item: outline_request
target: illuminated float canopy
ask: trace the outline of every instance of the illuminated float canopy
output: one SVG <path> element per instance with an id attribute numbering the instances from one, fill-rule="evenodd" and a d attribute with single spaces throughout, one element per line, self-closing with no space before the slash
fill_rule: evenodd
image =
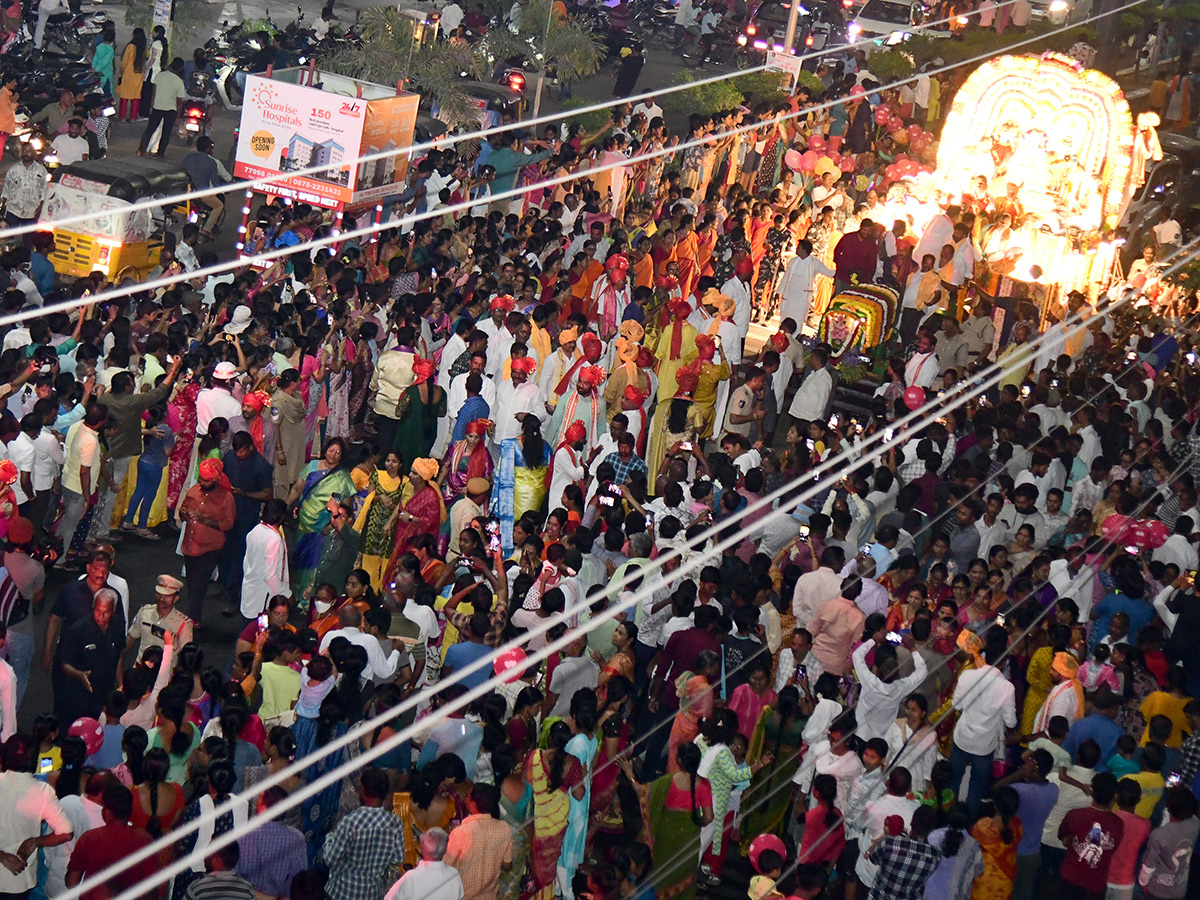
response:
<path id="1" fill-rule="evenodd" d="M 1110 276 L 1114 251 L 1109 240 L 1129 200 L 1135 131 L 1130 108 L 1119 86 L 1108 75 L 1082 67 L 1075 59 L 1055 52 L 1042 55 L 1002 56 L 981 64 L 955 95 L 942 131 L 933 179 L 940 194 L 962 200 L 979 199 L 985 181 L 991 210 L 1012 212 L 1011 233 L 1005 233 L 1013 278 L 1024 279 L 1036 264 L 1059 289 L 1081 288 L 1093 294 Z"/>

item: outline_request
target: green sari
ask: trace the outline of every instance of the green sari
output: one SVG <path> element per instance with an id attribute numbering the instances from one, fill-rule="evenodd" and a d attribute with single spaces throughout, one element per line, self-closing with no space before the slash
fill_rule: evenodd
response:
<path id="1" fill-rule="evenodd" d="M 304 590 L 311 585 L 328 538 L 324 532 L 331 522 L 331 515 L 326 507 L 335 493 L 344 498 L 352 498 L 357 492 L 350 470 L 342 465 L 332 469 L 321 469 L 314 459 L 304 469 L 305 487 L 302 493 L 298 513 L 295 548 L 292 555 L 292 572 L 294 596 L 302 597 Z"/>
<path id="2" fill-rule="evenodd" d="M 696 889 L 695 878 L 698 864 L 702 826 L 695 823 L 690 810 L 667 809 L 666 802 L 674 775 L 668 773 L 650 784 L 646 798 L 648 804 L 647 815 L 649 832 L 653 839 L 653 876 L 659 886 L 656 895 L 657 900 L 694 900 Z"/>
<path id="3" fill-rule="evenodd" d="M 751 740 L 747 761 L 757 761 L 764 753 L 773 753 L 775 758 L 772 764 L 758 772 L 753 778 L 741 801 L 741 808 L 745 815 L 740 830 L 743 836 L 743 852 L 747 851 L 749 841 L 760 834 L 779 831 L 791 801 L 792 779 L 799 767 L 803 730 L 808 718 L 797 715 L 788 727 L 781 730 L 782 723 L 774 707 L 768 706 L 762 713 Z"/>

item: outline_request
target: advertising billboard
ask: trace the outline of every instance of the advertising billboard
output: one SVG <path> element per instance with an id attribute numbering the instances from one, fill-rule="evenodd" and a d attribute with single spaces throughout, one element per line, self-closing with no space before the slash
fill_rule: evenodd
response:
<path id="1" fill-rule="evenodd" d="M 420 96 L 416 94 L 403 94 L 396 96 L 368 101 L 359 152 L 361 157 L 384 151 L 403 151 L 412 145 Z M 403 190 L 409 159 L 406 152 L 398 152 L 391 156 L 361 163 L 350 206 L 357 206 L 378 202 Z"/>
<path id="2" fill-rule="evenodd" d="M 293 83 L 248 75 L 234 166 L 234 177 L 252 179 L 320 166 L 323 171 L 281 179 L 261 191 L 328 208 L 338 208 L 350 203 L 355 182 L 356 162 L 367 115 L 367 101 Z"/>

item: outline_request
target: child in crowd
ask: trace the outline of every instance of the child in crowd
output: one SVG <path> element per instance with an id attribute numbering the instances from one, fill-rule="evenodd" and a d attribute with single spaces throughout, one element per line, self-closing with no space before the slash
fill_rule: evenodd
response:
<path id="1" fill-rule="evenodd" d="M 1112 650 L 1108 645 L 1100 644 L 1094 649 L 1091 659 L 1085 661 L 1078 670 L 1078 677 L 1086 692 L 1094 692 L 1102 685 L 1106 685 L 1114 692 L 1118 691 L 1119 685 L 1114 667 L 1108 662 Z"/>
<path id="2" fill-rule="evenodd" d="M 321 703 L 333 689 L 336 682 L 333 670 L 333 665 L 329 658 L 322 656 L 314 656 L 304 667 L 301 672 L 301 686 L 299 698 L 295 707 L 296 716 L 311 719 L 318 719 Z"/>

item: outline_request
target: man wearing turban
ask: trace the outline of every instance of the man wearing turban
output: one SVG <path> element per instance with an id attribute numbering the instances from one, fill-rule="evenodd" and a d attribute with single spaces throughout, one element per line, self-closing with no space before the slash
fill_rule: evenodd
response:
<path id="1" fill-rule="evenodd" d="M 489 303 L 489 317 L 480 319 L 476 324 L 477 328 L 487 334 L 489 346 L 496 341 L 501 331 L 505 326 L 508 315 L 515 309 L 515 299 L 510 295 L 499 295 L 491 299 Z"/>
<path id="2" fill-rule="evenodd" d="M 594 283 L 589 300 L 588 309 L 589 316 L 598 322 L 600 336 L 606 340 L 611 340 L 617 332 L 618 326 L 622 319 L 625 308 L 631 301 L 631 292 L 628 277 L 629 260 L 624 254 L 618 253 L 610 257 L 605 264 L 605 273 Z"/>
<path id="3" fill-rule="evenodd" d="M 715 410 L 721 385 L 727 386 L 732 370 L 724 354 L 720 354 L 720 362 L 716 361 L 719 352 L 712 337 L 702 334 L 696 338 L 699 368 L 694 399 L 697 410 L 696 418 L 699 423 L 699 436 L 702 440 L 713 436 L 716 418 Z"/>
<path id="4" fill-rule="evenodd" d="M 1050 719 L 1056 716 L 1064 716 L 1070 724 L 1083 717 L 1085 710 L 1084 693 L 1082 684 L 1078 679 L 1078 660 L 1069 652 L 1056 652 L 1052 658 L 1051 677 L 1056 683 L 1043 703 L 1034 720 L 1034 733 L 1048 731 Z"/>
<path id="5" fill-rule="evenodd" d="M 508 438 L 516 438 L 520 432 L 521 422 L 529 414 L 544 418 L 548 411 L 545 399 L 536 382 L 528 380 L 536 368 L 536 362 L 528 357 L 512 360 L 510 380 L 501 382 L 497 388 L 494 442 L 497 446 Z"/>
<path id="6" fill-rule="evenodd" d="M 560 396 L 554 389 L 567 373 L 575 360 L 578 343 L 578 331 L 575 327 L 563 328 L 559 333 L 559 347 L 543 361 L 538 379 L 539 387 L 547 398 L 547 402 L 552 409 L 557 406 Z"/>
<path id="7" fill-rule="evenodd" d="M 599 389 L 607 377 L 605 371 L 598 366 L 585 365 L 577 372 L 575 388 L 557 406 L 549 424 L 544 431 L 548 441 L 562 440 L 565 427 L 577 421 L 584 427 L 588 452 L 595 448 L 602 435 L 606 418 L 606 406 L 603 392 Z"/>
<path id="8" fill-rule="evenodd" d="M 202 620 L 203 602 L 226 541 L 226 534 L 235 526 L 236 506 L 220 459 L 210 458 L 199 462 L 198 482 L 189 489 L 180 504 L 179 519 L 185 523 L 181 546 L 181 550 L 186 562 L 188 597 L 187 615 L 198 625 Z"/>
<path id="9" fill-rule="evenodd" d="M 636 386 L 645 397 L 650 394 L 651 384 L 649 375 L 637 365 L 642 349 L 640 341 L 644 334 L 642 327 L 634 321 L 630 320 L 621 323 L 621 333 L 613 343 L 613 356 L 609 378 L 603 394 L 607 408 L 606 419 L 609 423 L 615 415 L 621 411 L 621 400 L 628 386 Z"/>
<path id="10" fill-rule="evenodd" d="M 736 320 L 737 312 L 737 301 L 729 295 L 711 289 L 706 291 L 702 299 L 703 304 L 712 308 L 714 313 L 707 330 L 707 335 L 715 339 L 720 353 L 729 364 L 731 369 L 740 364 L 743 334 L 739 330 Z M 716 404 L 714 410 L 714 427 L 718 428 L 725 420 L 726 409 L 729 399 L 730 385 L 727 378 L 719 382 Z M 736 274 L 727 284 L 738 281 Z"/>
<path id="11" fill-rule="evenodd" d="M 638 455 L 644 457 L 646 442 L 646 437 L 648 418 L 644 405 L 647 399 L 647 394 L 634 385 L 627 385 L 621 399 L 622 412 L 626 415 L 628 432 L 635 436 L 637 442 L 636 446 Z"/>
<path id="12" fill-rule="evenodd" d="M 585 452 L 588 442 L 588 433 L 583 421 L 575 420 L 563 432 L 562 439 L 552 457 L 549 472 L 548 510 L 553 510 L 563 506 L 563 493 L 568 485 L 581 483 L 586 473 L 586 459 Z"/>
<path id="13" fill-rule="evenodd" d="M 669 301 L 668 310 L 672 319 L 660 335 L 655 350 L 655 369 L 658 378 L 657 403 L 647 443 L 648 448 L 647 459 L 648 465 L 653 460 L 661 461 L 666 449 L 663 445 L 664 424 L 669 410 L 670 401 L 678 391 L 676 379 L 679 370 L 696 358 L 696 345 L 697 329 L 687 320 L 692 312 L 691 305 L 681 297 Z M 657 471 L 657 466 L 653 466 L 650 471 Z"/>
<path id="14" fill-rule="evenodd" d="M 253 391 L 245 395 L 242 401 L 241 414 L 229 420 L 230 435 L 245 431 L 250 435 L 254 443 L 254 448 L 268 461 L 275 459 L 276 426 L 264 414 L 271 404 L 271 395 L 264 391 Z"/>

